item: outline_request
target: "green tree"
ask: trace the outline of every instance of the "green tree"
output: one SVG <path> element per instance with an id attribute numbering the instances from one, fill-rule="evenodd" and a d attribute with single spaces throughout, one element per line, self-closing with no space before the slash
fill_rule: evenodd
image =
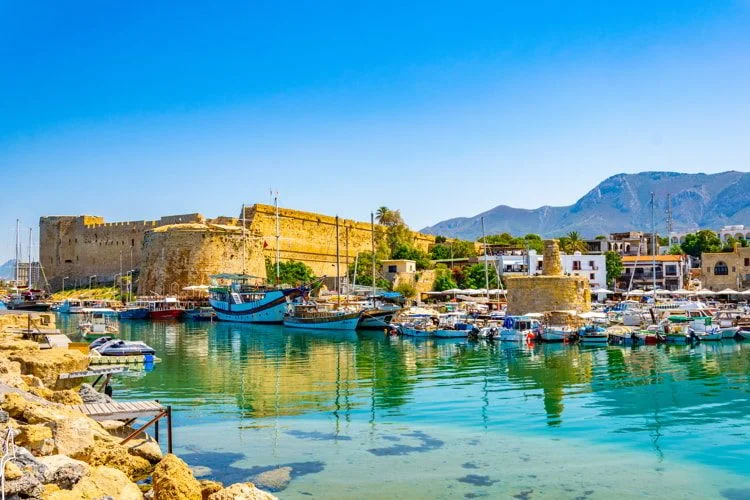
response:
<path id="1" fill-rule="evenodd" d="M 657 234 L 658 245 L 661 246 L 669 246 L 670 244 L 670 240 L 668 236 L 658 236 Z"/>
<path id="2" fill-rule="evenodd" d="M 438 236 L 435 237 L 435 243 L 438 244 L 446 243 L 447 239 L 446 237 L 438 235 Z"/>
<path id="3" fill-rule="evenodd" d="M 375 217 L 379 224 L 384 224 L 384 220 L 388 217 L 390 211 L 388 207 L 382 206 L 377 209 L 375 216 Z"/>
<path id="4" fill-rule="evenodd" d="M 533 249 L 538 253 L 542 253 L 544 244 L 541 236 L 537 234 L 530 233 L 523 236 L 522 242 L 525 243 L 528 249 Z"/>
<path id="5" fill-rule="evenodd" d="M 594 238 L 597 240 L 606 240 L 608 239 L 606 235 L 598 235 Z"/>
<path id="6" fill-rule="evenodd" d="M 403 283 L 399 283 L 394 289 L 394 291 L 402 294 L 406 298 L 414 298 L 417 294 L 417 290 L 411 283 L 405 282 Z"/>
<path id="7" fill-rule="evenodd" d="M 314 281 L 316 278 L 311 268 L 301 262 L 293 261 L 279 262 L 279 283 L 287 284 L 297 286 Z M 267 257 L 265 261 L 268 282 L 275 282 L 276 276 L 276 267 L 274 262 Z"/>
<path id="8" fill-rule="evenodd" d="M 682 250 L 687 254 L 696 257 L 700 257 L 702 253 L 709 253 L 720 252 L 722 248 L 722 244 L 720 239 L 717 234 L 710 230 L 700 230 L 698 232 L 686 235 L 681 245 Z"/>
<path id="9" fill-rule="evenodd" d="M 607 282 L 609 286 L 614 286 L 618 278 L 622 275 L 624 268 L 621 256 L 617 252 L 611 251 L 607 251 L 605 255 Z"/>
<path id="10" fill-rule="evenodd" d="M 348 274 L 350 283 L 365 286 L 372 286 L 372 263 L 373 261 L 371 252 L 360 252 L 355 262 L 349 265 Z M 375 263 L 376 275 L 375 273 L 376 287 L 389 290 L 392 287 L 390 281 L 383 278 L 381 274 L 381 262 L 376 255 Z M 354 271 L 356 265 L 356 282 Z"/>
<path id="11" fill-rule="evenodd" d="M 669 248 L 668 253 L 670 255 L 684 255 L 684 251 L 683 251 L 681 246 L 677 244 L 673 245 Z"/>
<path id="12" fill-rule="evenodd" d="M 424 252 L 407 244 L 399 243 L 393 250 L 391 256 L 392 259 L 399 259 L 414 260 L 419 271 L 431 267 L 431 262 L 429 256 Z"/>
<path id="13" fill-rule="evenodd" d="M 465 258 L 476 256 L 476 250 L 473 242 L 461 240 L 454 240 L 456 241 L 442 243 L 433 245 L 430 251 L 430 257 L 434 260 L 443 260 Z"/>
<path id="14" fill-rule="evenodd" d="M 568 254 L 572 254 L 576 252 L 586 253 L 588 251 L 588 247 L 581 237 L 577 231 L 570 231 L 566 236 L 559 238 L 561 250 Z"/>
<path id="15" fill-rule="evenodd" d="M 435 268 L 436 278 L 433 284 L 433 291 L 443 291 L 457 288 L 458 286 L 456 282 L 453 278 L 452 272 L 446 265 L 441 263 L 436 265 Z"/>
<path id="16" fill-rule="evenodd" d="M 474 289 L 485 288 L 485 267 L 483 263 L 470 266 L 465 269 L 463 282 L 458 284 L 461 289 L 462 288 Z M 497 288 L 498 286 L 496 271 L 490 265 L 487 271 L 487 275 L 489 279 L 489 288 Z"/>

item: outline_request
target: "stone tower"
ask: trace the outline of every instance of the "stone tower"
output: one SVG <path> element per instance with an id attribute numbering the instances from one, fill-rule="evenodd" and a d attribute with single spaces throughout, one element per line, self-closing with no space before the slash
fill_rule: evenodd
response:
<path id="1" fill-rule="evenodd" d="M 560 255 L 558 240 L 544 240 L 544 249 L 543 271 L 541 276 L 515 276 L 507 278 L 507 286 L 508 314 L 515 315 L 521 315 L 533 312 L 538 313 L 574 310 L 580 312 L 591 310 L 589 281 L 585 277 L 564 275 Z"/>

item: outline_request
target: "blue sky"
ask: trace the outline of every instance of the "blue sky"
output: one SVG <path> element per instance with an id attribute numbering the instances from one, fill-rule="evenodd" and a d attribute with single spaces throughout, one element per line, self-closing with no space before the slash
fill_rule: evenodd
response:
<path id="1" fill-rule="evenodd" d="M 0 206 L 0 261 L 12 255 L 15 218 L 36 228 L 39 215 L 89 213 L 112 220 L 135 220 L 198 211 L 209 216 L 238 214 L 241 203 L 268 202 L 269 186 L 279 191 L 281 205 L 365 220 L 376 206 L 399 208 L 414 229 L 454 216 L 472 215 L 500 204 L 524 207 L 570 204 L 610 174 L 651 170 L 706 172 L 747 169 L 750 149 L 750 0 L 735 2 L 574 2 L 325 2 L 16 2 L 0 0 Z"/>

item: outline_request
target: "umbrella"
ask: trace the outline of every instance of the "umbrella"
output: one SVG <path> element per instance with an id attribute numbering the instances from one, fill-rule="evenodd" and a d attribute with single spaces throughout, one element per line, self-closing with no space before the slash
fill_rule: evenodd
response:
<path id="1" fill-rule="evenodd" d="M 631 296 L 643 296 L 644 294 L 643 290 L 633 290 L 628 292 L 627 291 L 626 295 Z"/>
<path id="2" fill-rule="evenodd" d="M 656 292 L 656 294 L 663 294 L 665 295 L 673 293 L 669 290 L 663 289 L 657 289 Z"/>
<path id="3" fill-rule="evenodd" d="M 749 289 L 747 290 L 746 290 L 742 292 L 740 292 L 744 295 L 750 295 L 750 289 Z"/>
<path id="4" fill-rule="evenodd" d="M 609 290 L 605 288 L 600 288 L 593 290 L 592 293 L 597 294 L 613 294 L 614 292 Z"/>
<path id="5" fill-rule="evenodd" d="M 731 295 L 738 294 L 739 292 L 735 290 L 728 288 L 715 293 L 718 295 Z"/>
<path id="6" fill-rule="evenodd" d="M 716 295 L 716 292 L 714 292 L 710 290 L 700 290 L 696 292 L 696 295 L 708 296 L 712 295 Z"/>
<path id="7" fill-rule="evenodd" d="M 677 295 L 688 295 L 693 293 L 692 291 L 684 289 L 680 289 L 673 291 L 672 294 Z"/>

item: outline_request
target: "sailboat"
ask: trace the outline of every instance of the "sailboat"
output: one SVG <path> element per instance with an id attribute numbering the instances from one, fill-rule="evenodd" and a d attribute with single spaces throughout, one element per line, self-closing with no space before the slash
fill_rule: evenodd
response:
<path id="1" fill-rule="evenodd" d="M 5 302 L 7 309 L 12 310 L 41 312 L 48 311 L 52 305 L 42 301 L 45 293 L 41 290 L 32 289 L 32 229 L 29 227 L 29 253 L 27 273 L 28 279 L 25 287 L 25 291 L 21 291 L 19 286 L 20 276 L 19 268 L 20 262 L 19 248 L 20 240 L 20 221 L 17 219 L 15 258 L 15 293 L 11 295 L 9 300 Z"/>

